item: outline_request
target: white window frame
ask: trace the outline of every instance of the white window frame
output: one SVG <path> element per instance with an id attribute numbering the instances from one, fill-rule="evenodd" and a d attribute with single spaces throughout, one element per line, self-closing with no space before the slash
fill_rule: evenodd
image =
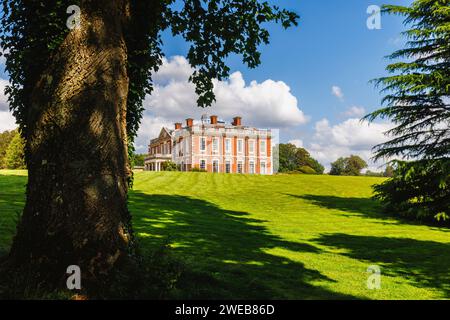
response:
<path id="1" fill-rule="evenodd" d="M 212 162 L 212 169 L 213 173 L 220 173 L 220 161 L 216 159 L 215 158 Z M 217 171 L 215 171 L 215 167 L 214 164 L 217 163 Z"/>
<path id="2" fill-rule="evenodd" d="M 230 160 L 226 160 L 225 163 L 225 173 L 232 173 L 232 162 Z M 229 170 L 227 170 L 227 165 L 229 165 Z"/>
<path id="3" fill-rule="evenodd" d="M 200 152 L 206 152 L 207 145 L 206 141 L 206 137 L 200 137 Z M 204 149 L 203 148 L 204 145 Z M 204 144 L 203 143 L 204 141 Z"/>
<path id="4" fill-rule="evenodd" d="M 231 138 L 226 138 L 225 141 L 225 154 L 231 154 L 232 152 L 232 143 Z"/>
<path id="5" fill-rule="evenodd" d="M 261 140 L 260 143 L 260 150 L 259 150 L 261 155 L 266 155 L 267 149 L 267 141 L 265 140 Z M 262 146 L 264 143 L 264 149 Z"/>
<path id="6" fill-rule="evenodd" d="M 215 137 L 213 137 L 212 140 L 212 152 L 216 154 L 219 153 L 219 138 Z"/>
<path id="7" fill-rule="evenodd" d="M 238 139 L 237 142 L 237 152 L 238 154 L 242 154 L 244 151 L 244 143 L 243 139 Z"/>
<path id="8" fill-rule="evenodd" d="M 185 141 L 184 144 L 184 150 L 185 148 L 184 152 L 185 150 L 184 155 L 185 155 L 189 154 L 190 150 L 189 145 L 189 141 L 187 137 L 184 141 Z"/>
<path id="9" fill-rule="evenodd" d="M 184 156 L 184 140 L 182 140 L 181 143 L 178 143 L 178 152 L 177 156 Z"/>
<path id="10" fill-rule="evenodd" d="M 260 164 L 260 174 L 265 175 L 267 174 L 267 165 L 265 161 L 261 161 Z M 264 171 L 263 169 L 264 167 Z"/>
<path id="11" fill-rule="evenodd" d="M 205 159 L 200 159 L 199 164 L 200 171 L 201 170 L 207 170 L 207 160 Z M 204 162 L 204 168 L 202 168 L 202 162 Z"/>
<path id="12" fill-rule="evenodd" d="M 252 159 L 252 161 L 249 161 L 249 173 L 251 174 L 255 174 L 255 163 Z"/>
<path id="13" fill-rule="evenodd" d="M 242 174 L 244 173 L 244 166 L 243 161 L 238 161 L 237 164 L 237 173 Z M 239 169 L 240 166 L 240 171 Z"/>
<path id="14" fill-rule="evenodd" d="M 252 155 L 255 153 L 255 145 L 254 140 L 250 140 L 248 141 L 249 147 L 249 154 Z"/>

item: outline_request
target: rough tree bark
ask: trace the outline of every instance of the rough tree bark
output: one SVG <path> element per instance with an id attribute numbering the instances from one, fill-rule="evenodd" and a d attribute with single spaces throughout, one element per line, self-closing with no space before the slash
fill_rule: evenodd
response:
<path id="1" fill-rule="evenodd" d="M 132 252 L 132 236 L 130 215 L 127 209 L 127 188 L 130 172 L 128 164 L 126 126 L 126 104 L 128 91 L 127 54 L 124 36 L 124 26 L 129 16 L 129 0 L 81 0 L 81 27 L 71 31 L 51 60 L 51 65 L 36 83 L 31 96 L 30 112 L 27 116 L 27 125 L 30 132 L 26 146 L 29 175 L 26 204 L 7 262 L 10 267 L 26 272 L 32 282 L 39 281 L 45 285 L 52 284 L 64 289 L 66 281 L 66 270 L 69 265 L 79 265 L 82 272 L 82 285 L 94 286 Z"/>

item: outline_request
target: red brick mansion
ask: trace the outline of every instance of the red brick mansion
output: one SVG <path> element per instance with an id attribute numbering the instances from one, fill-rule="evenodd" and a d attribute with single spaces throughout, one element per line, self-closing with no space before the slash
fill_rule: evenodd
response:
<path id="1" fill-rule="evenodd" d="M 254 128 L 242 125 L 240 117 L 235 117 L 231 125 L 219 120 L 217 116 L 203 117 L 201 123 L 195 124 L 193 119 L 187 119 L 184 127 L 182 123 L 176 123 L 173 131 L 163 127 L 158 138 L 151 140 L 149 147 L 149 154 L 145 161 L 145 169 L 151 171 L 161 171 L 164 162 L 173 161 L 181 171 L 189 171 L 195 168 L 205 170 L 209 172 L 220 173 L 263 174 L 269 175 L 273 173 L 272 144 L 271 130 Z"/>

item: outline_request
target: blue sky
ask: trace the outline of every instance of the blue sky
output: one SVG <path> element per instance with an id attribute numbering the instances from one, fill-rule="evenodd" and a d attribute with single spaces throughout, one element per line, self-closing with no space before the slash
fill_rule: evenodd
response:
<path id="1" fill-rule="evenodd" d="M 400 48 L 404 42 L 400 34 L 405 28 L 402 17 L 382 15 L 382 28 L 378 30 L 369 30 L 365 24 L 368 18 L 367 9 L 370 5 L 382 5 L 389 2 L 373 0 L 306 0 L 302 1 L 282 0 L 272 2 L 296 12 L 300 15 L 300 22 L 298 27 L 286 30 L 277 25 L 270 25 L 271 43 L 260 48 L 262 53 L 262 63 L 257 69 L 249 69 L 241 63 L 240 57 L 234 55 L 227 60 L 232 71 L 240 71 L 247 83 L 254 80 L 260 83 L 268 79 L 284 82 L 298 101 L 298 107 L 308 118 L 308 122 L 295 126 L 284 126 L 280 124 L 282 142 L 297 141 L 308 149 L 328 166 L 331 158 L 352 153 L 360 153 L 369 161 L 371 147 L 375 144 L 382 142 L 380 130 L 387 129 L 388 125 L 356 130 L 356 122 L 351 120 L 376 109 L 380 106 L 381 96 L 378 90 L 368 81 L 386 74 L 385 67 L 389 61 L 384 57 Z M 176 55 L 185 56 L 189 46 L 180 38 L 174 38 L 167 32 L 164 36 L 165 52 L 168 57 Z M 341 146 L 332 152 L 325 152 L 327 140 L 337 140 Z M 341 139 L 340 134 L 349 135 L 353 133 L 366 136 L 366 141 L 349 141 L 348 136 Z M 332 87 L 339 87 L 344 97 L 338 97 L 332 94 Z M 409 5 L 411 0 L 396 0 L 394 4 Z M 214 108 L 210 112 L 220 114 L 220 109 Z M 372 163 L 372 169 L 379 168 Z M 320 125 L 323 130 L 318 132 Z"/>
<path id="2" fill-rule="evenodd" d="M 298 98 L 303 111 L 315 118 L 328 117 L 334 121 L 339 121 L 339 115 L 346 107 L 355 105 L 364 106 L 369 111 L 377 107 L 380 101 L 380 96 L 369 80 L 383 75 L 387 61 L 384 57 L 400 47 L 399 34 L 404 28 L 400 17 L 382 16 L 382 30 L 370 30 L 366 27 L 367 7 L 374 4 L 381 5 L 388 1 L 365 0 L 282 0 L 272 2 L 296 12 L 301 16 L 299 27 L 286 30 L 277 25 L 270 25 L 271 44 L 261 47 L 262 63 L 257 69 L 249 69 L 241 63 L 240 57 L 234 56 L 227 60 L 232 71 L 241 71 L 247 80 L 263 81 L 266 79 L 281 80 L 290 86 L 292 93 Z M 168 33 L 164 36 L 166 56 L 186 55 L 188 45 L 180 38 L 174 38 Z M 345 96 L 344 101 L 340 101 L 329 93 L 333 84 L 341 87 Z M 410 0 L 396 1 L 394 3 L 408 5 Z"/>
<path id="3" fill-rule="evenodd" d="M 273 3 L 297 12 L 300 16 L 299 26 L 285 31 L 278 25 L 268 25 L 272 43 L 260 47 L 262 54 L 262 63 L 257 69 L 249 69 L 242 64 L 240 56 L 231 56 L 227 61 L 232 73 L 237 72 L 230 81 L 222 83 L 221 101 L 207 112 L 230 117 L 234 111 L 247 109 L 246 103 L 253 104 L 244 121 L 252 125 L 279 128 L 282 142 L 293 141 L 305 147 L 326 166 L 337 157 L 354 153 L 362 155 L 366 160 L 370 159 L 372 146 L 382 141 L 382 132 L 390 126 L 386 123 L 379 123 L 369 127 L 358 124 L 360 116 L 379 107 L 381 96 L 369 80 L 385 75 L 385 67 L 388 62 L 385 56 L 401 48 L 403 41 L 399 34 L 405 29 L 401 17 L 383 15 L 381 30 L 369 30 L 366 25 L 368 6 L 386 4 L 389 0 L 280 0 Z M 167 67 L 156 79 L 157 89 L 154 96 L 147 99 L 145 116 L 137 143 L 139 152 L 145 152 L 148 140 L 160 130 L 161 125 L 169 125 L 183 116 L 198 116 L 201 112 L 195 105 L 191 87 L 186 83 L 189 70 L 182 58 L 188 50 L 188 44 L 179 37 L 174 38 L 168 31 L 163 36 Z M 5 122 L 5 108 L 0 108 L 0 122 Z M 411 0 L 391 1 L 396 4 L 409 5 Z M 333 87 L 344 96 L 339 97 L 331 93 Z M 235 103 L 241 104 L 230 110 Z M 289 121 L 291 111 L 292 117 L 295 121 Z M 0 78 L 7 78 L 0 72 Z M 251 81 L 256 81 L 252 87 Z M 272 115 L 278 112 L 279 116 Z"/>

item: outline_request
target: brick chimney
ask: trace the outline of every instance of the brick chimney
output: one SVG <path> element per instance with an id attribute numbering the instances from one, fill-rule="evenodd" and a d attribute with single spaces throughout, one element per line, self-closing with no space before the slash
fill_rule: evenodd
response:
<path id="1" fill-rule="evenodd" d="M 241 123 L 242 118 L 240 117 L 235 117 L 234 119 L 233 117 L 233 121 L 232 125 L 235 126 L 239 126 L 243 125 Z"/>
<path id="2" fill-rule="evenodd" d="M 211 116 L 210 117 L 210 122 L 212 125 L 216 125 L 217 123 L 217 121 L 218 117 L 214 115 L 213 115 Z"/>
<path id="3" fill-rule="evenodd" d="M 182 128 L 182 123 L 175 123 L 175 130 L 178 130 Z"/>
<path id="4" fill-rule="evenodd" d="M 192 127 L 193 125 L 193 121 L 195 121 L 191 118 L 187 118 L 189 119 L 186 119 L 186 123 L 187 127 Z"/>

